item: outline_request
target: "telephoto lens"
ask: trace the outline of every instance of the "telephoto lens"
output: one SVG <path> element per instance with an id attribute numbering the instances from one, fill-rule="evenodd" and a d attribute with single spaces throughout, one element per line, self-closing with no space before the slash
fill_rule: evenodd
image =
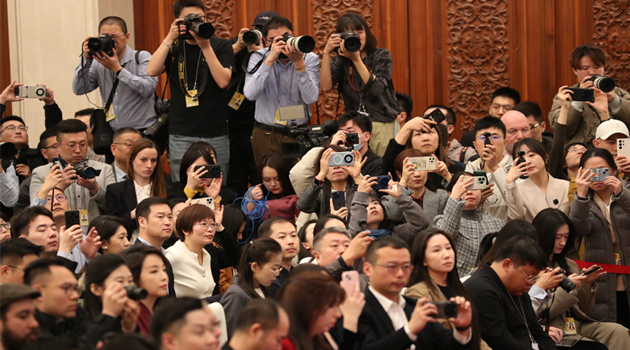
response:
<path id="1" fill-rule="evenodd" d="M 198 36 L 204 39 L 209 39 L 214 35 L 215 29 L 211 24 L 206 22 L 198 15 L 191 13 L 184 17 L 183 22 L 188 30 L 192 31 L 194 33 Z M 188 33 L 183 36 L 188 39 L 192 39 L 192 35 Z"/>
<path id="2" fill-rule="evenodd" d="M 316 45 L 315 40 L 311 37 L 306 35 L 297 37 L 293 36 L 289 34 L 285 34 L 283 39 L 287 44 L 291 46 L 296 50 L 302 53 L 309 53 L 313 51 Z"/>
<path id="3" fill-rule="evenodd" d="M 576 286 L 568 277 L 568 276 L 560 271 L 559 270 L 558 274 L 562 274 L 562 281 L 558 285 L 568 293 L 575 289 L 577 287 Z"/>
<path id="4" fill-rule="evenodd" d="M 262 36 L 262 32 L 258 31 L 260 30 L 253 29 L 248 31 L 244 33 L 242 38 L 244 43 L 249 46 L 250 45 L 258 45 Z"/>
<path id="5" fill-rule="evenodd" d="M 129 298 L 135 301 L 143 300 L 147 298 L 148 294 L 148 292 L 144 289 L 137 287 L 129 285 L 127 286 L 123 286 L 126 291 Z"/>
<path id="6" fill-rule="evenodd" d="M 101 34 L 99 37 L 95 37 L 89 38 L 87 43 L 88 49 L 91 55 L 95 54 L 102 51 L 109 56 L 113 56 L 113 52 L 114 44 L 113 38 L 109 35 L 105 34 Z"/>
<path id="7" fill-rule="evenodd" d="M 88 179 L 92 179 L 100 175 L 101 171 L 89 166 L 85 163 L 81 163 L 75 166 L 74 167 L 74 171 L 75 169 L 77 175 L 83 178 Z"/>
<path id="8" fill-rule="evenodd" d="M 606 93 L 613 91 L 616 85 L 613 79 L 611 78 L 600 75 L 593 75 L 590 80 L 593 81 L 594 85 L 595 88 L 600 90 Z"/>

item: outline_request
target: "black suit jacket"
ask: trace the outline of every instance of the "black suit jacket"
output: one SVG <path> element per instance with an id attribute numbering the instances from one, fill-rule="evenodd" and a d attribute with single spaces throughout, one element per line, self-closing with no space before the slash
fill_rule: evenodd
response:
<path id="1" fill-rule="evenodd" d="M 174 275 L 172 267 L 167 258 L 166 260 L 166 271 L 169 279 L 168 286 L 168 296 L 171 297 L 176 297 L 176 295 L 174 287 Z M 140 245 L 145 244 L 139 240 L 139 239 L 135 241 L 134 245 Z M 154 247 L 159 250 L 160 250 L 160 247 Z"/>
<path id="2" fill-rule="evenodd" d="M 229 267 L 235 266 L 239 263 L 241 255 L 241 251 L 234 237 L 232 236 L 225 229 L 220 232 L 216 232 L 216 238 L 220 239 L 222 246 L 218 247 L 212 244 L 205 246 L 206 251 L 210 254 L 211 270 L 216 285 L 212 295 L 220 294 L 219 289 L 220 270 Z"/>
<path id="3" fill-rule="evenodd" d="M 532 349 L 527 329 L 528 328 L 541 350 L 552 350 L 556 349 L 555 343 L 542 329 L 538 322 L 537 317 L 532 307 L 529 295 L 526 293 L 518 297 L 511 297 L 501 280 L 494 270 L 487 264 L 481 269 L 476 271 L 464 284 L 468 289 L 471 296 L 471 302 L 475 305 L 480 320 L 483 340 L 493 349 L 528 350 Z M 522 306 L 527 322 L 527 327 L 519 313 Z M 515 305 L 519 305 L 518 312 Z"/>
<path id="4" fill-rule="evenodd" d="M 446 329 L 438 323 L 428 323 L 422 331 L 417 334 L 417 340 L 414 342 L 408 337 L 404 329 L 395 330 L 390 318 L 379 302 L 368 287 L 365 291 L 365 300 L 366 302 L 359 320 L 359 331 L 365 338 L 364 350 L 378 350 L 382 349 L 393 350 L 405 350 L 410 348 L 411 344 L 415 344 L 417 349 L 429 350 L 434 349 L 467 349 L 471 347 L 471 342 L 465 345 L 458 342 L 453 336 L 453 331 Z M 409 320 L 418 300 L 404 296 L 406 302 L 404 310 L 407 317 Z"/>

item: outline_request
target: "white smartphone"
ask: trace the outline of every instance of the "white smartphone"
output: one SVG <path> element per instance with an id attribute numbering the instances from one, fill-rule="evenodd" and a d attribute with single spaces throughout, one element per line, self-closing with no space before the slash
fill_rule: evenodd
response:
<path id="1" fill-rule="evenodd" d="M 346 291 L 346 295 L 347 297 L 352 296 L 354 292 L 357 285 L 359 285 L 359 275 L 357 271 L 351 270 L 353 271 L 346 271 L 342 273 L 342 277 L 341 284 L 345 291 Z"/>
<path id="2" fill-rule="evenodd" d="M 417 171 L 429 171 L 436 170 L 437 166 L 437 160 L 435 157 L 429 156 L 431 157 L 410 157 L 407 161 L 414 164 L 414 170 Z"/>
<path id="3" fill-rule="evenodd" d="M 622 139 L 617 139 L 617 155 L 621 156 L 625 156 L 626 158 L 630 159 L 630 138 L 620 138 Z"/>

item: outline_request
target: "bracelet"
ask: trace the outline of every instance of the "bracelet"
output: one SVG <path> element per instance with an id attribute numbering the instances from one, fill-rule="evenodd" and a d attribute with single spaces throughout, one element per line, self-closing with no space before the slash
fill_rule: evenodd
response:
<path id="1" fill-rule="evenodd" d="M 463 332 L 467 330 L 471 327 L 470 323 L 468 326 L 464 327 L 455 327 L 458 332 Z"/>
<path id="2" fill-rule="evenodd" d="M 575 197 L 575 198 L 579 199 L 577 200 L 587 201 L 590 199 L 587 197 L 580 197 L 576 192 Z"/>
<path id="3" fill-rule="evenodd" d="M 169 49 L 172 49 L 172 45 L 167 43 L 164 39 L 163 42 Z"/>

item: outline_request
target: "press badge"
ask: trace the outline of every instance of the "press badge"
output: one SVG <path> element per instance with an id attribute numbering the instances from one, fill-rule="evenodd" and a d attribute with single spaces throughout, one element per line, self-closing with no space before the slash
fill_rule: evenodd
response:
<path id="1" fill-rule="evenodd" d="M 106 114 L 106 122 L 109 122 L 115 119 L 115 115 L 113 106 L 112 104 Z"/>
<path id="2" fill-rule="evenodd" d="M 576 325 L 575 321 L 573 317 L 565 317 L 565 322 L 564 335 L 577 335 Z"/>
<path id="3" fill-rule="evenodd" d="M 229 100 L 228 106 L 234 109 L 234 110 L 238 110 L 240 107 L 242 103 L 245 98 L 245 96 L 237 91 L 234 94 L 230 101 Z"/>
<path id="4" fill-rule="evenodd" d="M 614 253 L 615 260 L 615 264 L 617 265 L 621 265 L 621 261 L 620 254 L 618 253 Z"/>
<path id="5" fill-rule="evenodd" d="M 532 343 L 531 346 L 532 344 L 532 349 L 535 350 L 539 350 L 539 347 L 537 343 Z"/>
<path id="6" fill-rule="evenodd" d="M 285 120 L 280 120 L 279 108 L 278 110 L 277 108 L 276 113 L 274 119 L 274 123 L 280 125 L 286 126 L 287 125 L 287 121 Z"/>
<path id="7" fill-rule="evenodd" d="M 82 210 L 79 210 L 80 224 L 81 227 L 88 227 L 89 225 L 88 214 L 88 210 L 84 209 L 80 209 Z"/>
<path id="8" fill-rule="evenodd" d="M 188 91 L 188 95 L 190 95 L 190 96 L 186 96 L 186 106 L 187 108 L 200 106 L 199 105 L 199 103 L 197 95 L 197 89 Z M 195 96 L 196 97 L 189 97 L 191 96 Z"/>

